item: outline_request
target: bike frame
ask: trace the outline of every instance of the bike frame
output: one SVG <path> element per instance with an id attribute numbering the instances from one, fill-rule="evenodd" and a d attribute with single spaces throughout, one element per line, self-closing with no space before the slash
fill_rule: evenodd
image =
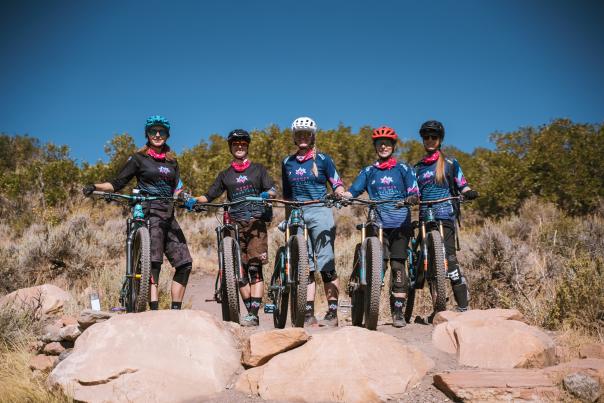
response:
<path id="1" fill-rule="evenodd" d="M 367 222 L 357 225 L 357 229 L 360 229 L 361 233 L 360 265 L 360 271 L 359 276 L 361 285 L 365 286 L 367 285 L 366 266 L 366 253 L 367 233 L 369 228 L 370 233 L 374 233 L 377 232 L 380 243 L 383 244 L 383 230 L 382 226 L 377 219 L 377 204 L 370 204 L 367 216 Z M 382 280 L 384 275 L 383 270 L 382 269 Z"/>
<path id="2" fill-rule="evenodd" d="M 236 242 L 236 250 L 238 262 L 238 269 L 235 274 L 238 282 L 243 276 L 243 265 L 241 259 L 241 252 L 239 242 L 239 228 L 237 224 L 232 222 L 228 209 L 229 205 L 223 205 L 223 221 L 215 230 L 217 238 L 217 246 L 219 269 L 217 280 L 218 284 L 222 284 L 222 278 L 224 267 L 224 237 L 228 235 L 233 236 Z"/>

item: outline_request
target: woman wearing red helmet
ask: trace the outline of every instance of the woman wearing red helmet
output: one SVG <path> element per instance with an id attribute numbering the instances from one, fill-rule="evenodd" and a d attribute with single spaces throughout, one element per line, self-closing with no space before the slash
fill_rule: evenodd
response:
<path id="1" fill-rule="evenodd" d="M 393 155 L 398 137 L 396 133 L 392 128 L 384 126 L 374 130 L 372 137 L 378 159 L 375 163 L 362 169 L 349 190 L 342 195 L 346 197 L 356 197 L 366 191 L 371 200 L 384 200 L 388 199 L 405 200 L 410 204 L 418 203 L 419 192 L 414 170 L 408 164 L 396 160 Z M 391 269 L 392 292 L 391 297 L 391 310 L 394 327 L 405 327 L 404 310 L 408 281 L 404 266 L 407 245 L 411 236 L 411 216 L 409 207 L 396 209 L 394 204 L 381 204 L 378 208 L 378 218 L 383 228 L 384 270 L 389 260 Z"/>

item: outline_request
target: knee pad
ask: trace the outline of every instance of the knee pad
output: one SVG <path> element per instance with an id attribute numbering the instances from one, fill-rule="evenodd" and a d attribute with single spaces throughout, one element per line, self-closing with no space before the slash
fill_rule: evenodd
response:
<path id="1" fill-rule="evenodd" d="M 448 269 L 447 276 L 451 281 L 452 285 L 457 285 L 462 283 L 461 278 L 461 274 L 459 268 L 457 257 L 455 255 L 447 256 L 448 265 Z"/>
<path id="2" fill-rule="evenodd" d="M 161 269 L 162 263 L 158 262 L 152 262 L 151 265 L 151 283 L 157 285 L 159 282 L 159 277 Z"/>
<path id="3" fill-rule="evenodd" d="M 309 274 L 308 283 L 309 285 L 315 283 L 315 274 L 314 276 L 315 272 L 314 271 L 310 271 Z"/>
<path id="4" fill-rule="evenodd" d="M 335 270 L 331 270 L 333 271 L 326 271 L 328 272 L 322 271 L 320 272 L 322 279 L 323 283 L 328 283 L 333 281 L 337 279 L 337 274 Z"/>
<path id="5" fill-rule="evenodd" d="M 250 283 L 248 273 L 248 266 L 247 264 L 243 264 L 243 276 L 240 278 L 239 279 L 238 284 L 240 288 L 245 286 Z"/>
<path id="6" fill-rule="evenodd" d="M 175 269 L 175 273 L 172 280 L 184 286 L 186 286 L 188 282 L 188 280 L 192 267 L 192 263 L 187 263 L 180 266 Z"/>
<path id="7" fill-rule="evenodd" d="M 392 272 L 392 292 L 397 293 L 405 293 L 408 291 L 407 278 L 404 267 L 404 260 L 396 259 L 397 260 L 392 259 L 394 260 L 390 260 L 390 264 Z"/>
<path id="8" fill-rule="evenodd" d="M 259 282 L 263 281 L 263 279 L 262 266 L 259 266 L 255 264 L 251 264 L 248 268 L 249 280 L 250 284 L 255 284 Z"/>

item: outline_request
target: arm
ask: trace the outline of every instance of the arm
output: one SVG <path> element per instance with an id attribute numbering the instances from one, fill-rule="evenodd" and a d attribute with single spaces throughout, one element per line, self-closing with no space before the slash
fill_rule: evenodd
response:
<path id="1" fill-rule="evenodd" d="M 343 182 L 340 177 L 333 161 L 329 156 L 325 156 L 326 168 L 326 175 L 334 193 L 340 195 L 344 193 L 344 189 Z"/>
<path id="2" fill-rule="evenodd" d="M 343 192 L 342 197 L 356 197 L 358 196 L 367 190 L 367 172 L 364 168 L 363 170 L 361 170 L 351 186 L 347 192 Z"/>
<path id="3" fill-rule="evenodd" d="M 268 172 L 264 166 L 260 165 L 261 169 L 261 187 L 262 193 L 266 192 L 267 193 L 269 197 L 275 197 L 276 195 L 276 191 L 274 183 Z"/>
<path id="4" fill-rule="evenodd" d="M 292 198 L 292 190 L 288 180 L 287 172 L 285 164 L 285 160 L 282 163 L 282 187 L 283 195 L 284 199 L 289 200 L 293 199 Z"/>
<path id="5" fill-rule="evenodd" d="M 225 190 L 223 180 L 224 172 L 223 170 L 216 178 L 208 190 L 204 195 L 198 197 L 197 200 L 202 203 L 210 202 L 218 197 L 223 194 Z"/>
<path id="6" fill-rule="evenodd" d="M 136 174 L 139 168 L 137 160 L 135 154 L 128 159 L 128 160 L 124 166 L 118 174 L 116 178 L 108 182 L 114 190 L 119 192 L 121 189 L 125 187 Z M 110 186 L 104 186 L 102 187 L 108 189 Z M 100 185 L 105 185 L 104 183 Z"/>

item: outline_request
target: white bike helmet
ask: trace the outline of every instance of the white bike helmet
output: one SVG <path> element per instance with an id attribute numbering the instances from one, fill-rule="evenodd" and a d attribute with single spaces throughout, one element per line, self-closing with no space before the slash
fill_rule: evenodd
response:
<path id="1" fill-rule="evenodd" d="M 314 135 L 317 131 L 317 126 L 315 121 L 309 117 L 299 117 L 292 122 L 291 128 L 294 133 L 298 131 L 310 131 Z"/>

